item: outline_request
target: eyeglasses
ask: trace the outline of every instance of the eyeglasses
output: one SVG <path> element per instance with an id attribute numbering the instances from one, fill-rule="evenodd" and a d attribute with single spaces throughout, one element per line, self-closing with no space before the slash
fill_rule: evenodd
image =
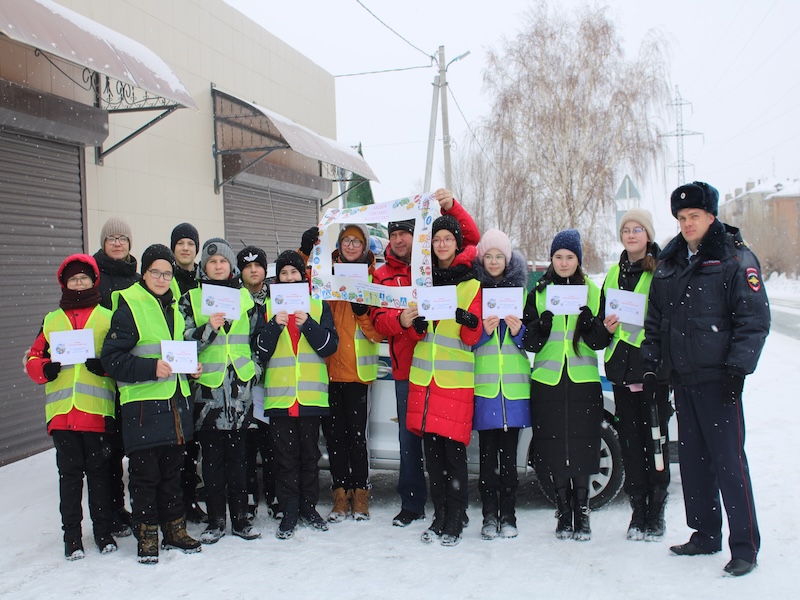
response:
<path id="1" fill-rule="evenodd" d="M 631 234 L 638 235 L 646 231 L 643 227 L 634 227 L 633 229 L 627 228 L 622 229 L 621 232 L 624 235 L 629 235 Z"/>
<path id="2" fill-rule="evenodd" d="M 352 237 L 348 237 L 341 240 L 341 246 L 348 246 L 356 248 L 362 247 L 363 243 L 361 239 Z"/>
<path id="3" fill-rule="evenodd" d="M 114 236 L 107 236 L 105 239 L 106 242 L 110 244 L 118 244 L 123 245 L 129 243 L 129 237 L 122 235 L 118 235 Z"/>
<path id="4" fill-rule="evenodd" d="M 499 255 L 495 255 L 485 254 L 482 259 L 486 262 L 505 262 L 505 255 L 501 254 Z"/>
<path id="5" fill-rule="evenodd" d="M 67 284 L 77 284 L 75 283 L 83 284 L 91 281 L 91 277 L 84 275 L 79 275 L 71 277 L 67 280 Z"/>
<path id="6" fill-rule="evenodd" d="M 435 238 L 431 241 L 433 245 L 444 246 L 449 246 L 455 243 L 456 239 L 453 237 L 447 237 L 445 238 Z"/>
<path id="7" fill-rule="evenodd" d="M 146 271 L 156 280 L 160 279 L 164 279 L 164 281 L 171 281 L 173 278 L 173 272 L 163 272 L 153 269 Z"/>

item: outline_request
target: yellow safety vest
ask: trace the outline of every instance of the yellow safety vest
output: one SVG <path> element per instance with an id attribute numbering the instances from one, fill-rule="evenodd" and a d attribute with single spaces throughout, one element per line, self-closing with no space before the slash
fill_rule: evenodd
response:
<path id="1" fill-rule="evenodd" d="M 201 385 L 211 388 L 216 388 L 222 385 L 227 365 L 232 364 L 240 381 L 248 381 L 255 376 L 255 366 L 252 359 L 250 344 L 250 322 L 247 313 L 255 304 L 248 289 L 242 288 L 240 292 L 240 318 L 233 320 L 229 332 L 225 332 L 224 328 L 220 328 L 214 340 L 199 353 L 198 360 L 203 366 L 203 373 L 198 380 Z M 202 314 L 202 291 L 199 287 L 188 291 L 193 311 L 195 324 L 199 328 L 208 323 L 209 316 Z"/>
<path id="2" fill-rule="evenodd" d="M 460 338 L 461 326 L 453 319 L 439 320 L 435 328 L 433 322 L 428 322 L 428 329 L 424 338 L 415 345 L 409 377 L 410 382 L 422 386 L 429 386 L 435 375 L 437 385 L 442 388 L 454 389 L 463 388 L 474 388 L 474 355 L 470 346 L 464 343 Z M 471 279 L 457 284 L 457 305 L 467 311 L 480 290 L 479 280 Z"/>
<path id="3" fill-rule="evenodd" d="M 359 379 L 367 383 L 374 381 L 377 377 L 379 357 L 379 343 L 372 342 L 365 336 L 357 320 L 354 338 L 354 344 L 357 363 L 357 372 Z"/>
<path id="4" fill-rule="evenodd" d="M 183 341 L 185 321 L 178 308 L 178 302 L 174 301 L 172 307 L 174 320 L 173 331 L 169 331 L 165 317 L 160 304 L 156 298 L 138 283 L 126 289 L 112 293 L 112 309 L 117 310 L 120 295 L 124 298 L 131 310 L 137 329 L 139 339 L 135 347 L 130 351 L 132 355 L 143 358 L 162 359 L 161 340 Z M 135 383 L 117 381 L 120 392 L 120 404 L 137 401 L 170 399 L 175 393 L 179 384 L 182 396 L 188 397 L 190 392 L 185 374 L 173 374 L 167 378 Z"/>
<path id="5" fill-rule="evenodd" d="M 605 361 L 608 362 L 611 358 L 620 340 L 637 348 L 641 347 L 641 345 L 645 338 L 645 332 L 644 327 L 636 325 L 620 322 L 614 333 L 612 340 L 605 352 Z M 639 280 L 634 288 L 634 292 L 644 294 L 646 298 L 644 314 L 648 313 L 647 312 L 648 299 L 647 298 L 649 290 L 653 277 L 653 273 L 648 271 L 643 271 Z M 619 265 L 615 264 L 610 270 L 606 277 L 604 284 L 604 289 L 619 289 L 618 279 L 620 270 Z"/>
<path id="6" fill-rule="evenodd" d="M 87 413 L 111 417 L 115 414 L 115 401 L 116 387 L 113 378 L 99 376 L 88 370 L 84 364 L 64 365 L 57 378 L 45 384 L 46 398 L 46 418 L 48 422 L 55 416 L 69 413 L 73 407 Z M 103 343 L 110 326 L 111 312 L 98 304 L 92 311 L 83 328 L 93 330 L 94 343 L 96 356 L 100 355 Z M 73 330 L 72 323 L 63 310 L 59 309 L 46 315 L 43 326 L 43 333 L 49 345 L 51 333 L 56 332 Z M 51 344 L 51 359 L 58 363 L 57 358 L 52 358 L 53 349 Z"/>
<path id="7" fill-rule="evenodd" d="M 275 351 L 265 366 L 265 410 L 278 409 L 289 409 L 297 400 L 302 406 L 328 407 L 328 385 L 329 379 L 325 359 L 317 354 L 301 333 L 298 343 L 297 355 L 293 352 L 292 341 L 287 327 L 285 326 L 278 339 Z M 322 301 L 311 299 L 310 317 L 319 323 L 323 308 Z M 266 320 L 270 321 L 273 315 L 270 298 L 265 303 Z"/>
<path id="8" fill-rule="evenodd" d="M 531 377 L 534 381 L 553 386 L 558 385 L 566 361 L 566 371 L 571 381 L 577 383 L 600 382 L 597 360 L 597 354 L 581 339 L 578 343 L 578 355 L 574 351 L 572 342 L 577 326 L 578 314 L 554 316 L 552 328 L 548 340 L 540 351 L 535 354 Z M 587 278 L 588 293 L 587 304 L 593 314 L 597 314 L 599 307 L 600 288 Z M 546 288 L 536 293 L 536 304 L 540 315 L 546 310 Z"/>
<path id="9" fill-rule="evenodd" d="M 493 333 L 490 339 L 484 344 L 475 349 L 475 395 L 485 398 L 496 398 L 502 389 L 502 396 L 511 400 L 521 400 L 530 398 L 531 363 L 526 352 L 516 346 L 507 327 L 501 343 L 497 328 Z"/>

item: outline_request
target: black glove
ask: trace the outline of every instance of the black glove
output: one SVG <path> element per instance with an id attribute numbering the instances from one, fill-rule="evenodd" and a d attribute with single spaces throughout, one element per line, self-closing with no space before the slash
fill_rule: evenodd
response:
<path id="1" fill-rule="evenodd" d="M 424 317 L 418 317 L 413 320 L 412 324 L 415 331 L 420 335 L 426 333 L 428 327 L 428 323 Z"/>
<path id="2" fill-rule="evenodd" d="M 655 401 L 657 386 L 657 377 L 655 372 L 649 371 L 644 374 L 643 379 L 643 393 L 645 402 L 649 404 Z"/>
<path id="3" fill-rule="evenodd" d="M 51 382 L 56 379 L 61 369 L 61 362 L 53 362 L 51 361 L 43 366 L 43 373 L 46 379 Z"/>
<path id="4" fill-rule="evenodd" d="M 578 319 L 577 326 L 580 331 L 588 331 L 591 329 L 594 316 L 588 306 L 583 306 L 579 315 Z"/>
<path id="5" fill-rule="evenodd" d="M 552 328 L 553 314 L 551 311 L 544 311 L 540 316 L 538 325 L 539 331 L 541 335 L 547 337 L 550 333 Z"/>
<path id="6" fill-rule="evenodd" d="M 459 307 L 456 310 L 455 318 L 456 322 L 471 329 L 477 328 L 480 323 L 477 316 Z"/>
<path id="7" fill-rule="evenodd" d="M 99 358 L 90 358 L 85 361 L 85 365 L 87 369 L 92 373 L 98 376 L 105 376 L 106 372 Z"/>
<path id="8" fill-rule="evenodd" d="M 367 314 L 369 310 L 369 305 L 355 302 L 350 302 L 351 307 L 354 314 L 358 316 L 362 316 Z"/>
<path id="9" fill-rule="evenodd" d="M 313 226 L 315 227 L 310 228 L 303 233 L 301 242 L 300 251 L 307 256 L 311 254 L 312 249 L 319 236 L 319 230 L 317 226 Z"/>
<path id="10" fill-rule="evenodd" d="M 741 398 L 744 382 L 744 376 L 739 374 L 733 374 L 729 373 L 724 378 L 722 384 L 722 401 L 723 405 L 735 405 Z"/>

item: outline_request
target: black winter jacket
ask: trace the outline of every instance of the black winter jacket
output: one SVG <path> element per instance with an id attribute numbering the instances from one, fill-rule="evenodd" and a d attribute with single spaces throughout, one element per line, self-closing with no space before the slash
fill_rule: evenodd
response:
<path id="1" fill-rule="evenodd" d="M 151 400 L 131 402 L 121 406 L 121 430 L 126 454 L 139 450 L 166 445 L 182 444 L 193 438 L 193 426 L 191 401 L 183 396 L 178 385 L 174 396 L 167 400 Z M 124 298 L 120 297 L 118 308 L 113 314 L 110 328 L 102 349 L 101 360 L 109 375 L 121 382 L 139 382 L 155 380 L 157 359 L 138 357 L 130 353 L 139 340 L 138 331 L 130 308 Z M 162 306 L 170 332 L 173 326 L 173 313 L 172 304 L 176 301 L 169 290 L 163 297 L 156 297 Z"/>
<path id="2" fill-rule="evenodd" d="M 720 380 L 727 374 L 747 375 L 754 372 L 770 327 L 770 310 L 758 259 L 743 242 L 738 229 L 715 220 L 699 245 L 697 255 L 689 262 L 686 240 L 680 234 L 671 241 L 660 255 L 650 292 L 648 312 L 645 322 L 646 339 L 641 346 L 645 370 L 655 370 L 662 362 L 669 367 L 673 382 L 689 385 Z"/>
<path id="3" fill-rule="evenodd" d="M 111 308 L 111 298 L 112 292 L 126 289 L 142 278 L 137 272 L 137 259 L 133 256 L 129 254 L 128 260 L 117 260 L 110 257 L 104 253 L 102 249 L 93 255 L 100 272 L 100 281 L 99 288 L 101 296 L 100 304 L 110 310 Z"/>

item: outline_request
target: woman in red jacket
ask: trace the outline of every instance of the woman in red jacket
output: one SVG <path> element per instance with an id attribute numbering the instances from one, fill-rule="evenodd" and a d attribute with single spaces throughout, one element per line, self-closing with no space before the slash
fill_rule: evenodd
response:
<path id="1" fill-rule="evenodd" d="M 455 285 L 458 301 L 455 318 L 430 323 L 420 316 L 414 320 L 412 334 L 419 340 L 415 346 L 410 375 L 410 387 L 406 422 L 409 430 L 422 436 L 426 462 L 430 483 L 430 494 L 434 504 L 434 521 L 420 538 L 427 544 L 440 537 L 442 545 L 453 546 L 459 543 L 466 515 L 467 479 L 466 447 L 470 440 L 474 405 L 474 357 L 470 349 L 481 337 L 481 302 L 480 285 L 472 265 L 476 255 L 475 246 L 463 246 L 461 225 L 452 216 L 444 215 L 435 220 L 432 226 L 433 266 L 433 286 Z"/>

